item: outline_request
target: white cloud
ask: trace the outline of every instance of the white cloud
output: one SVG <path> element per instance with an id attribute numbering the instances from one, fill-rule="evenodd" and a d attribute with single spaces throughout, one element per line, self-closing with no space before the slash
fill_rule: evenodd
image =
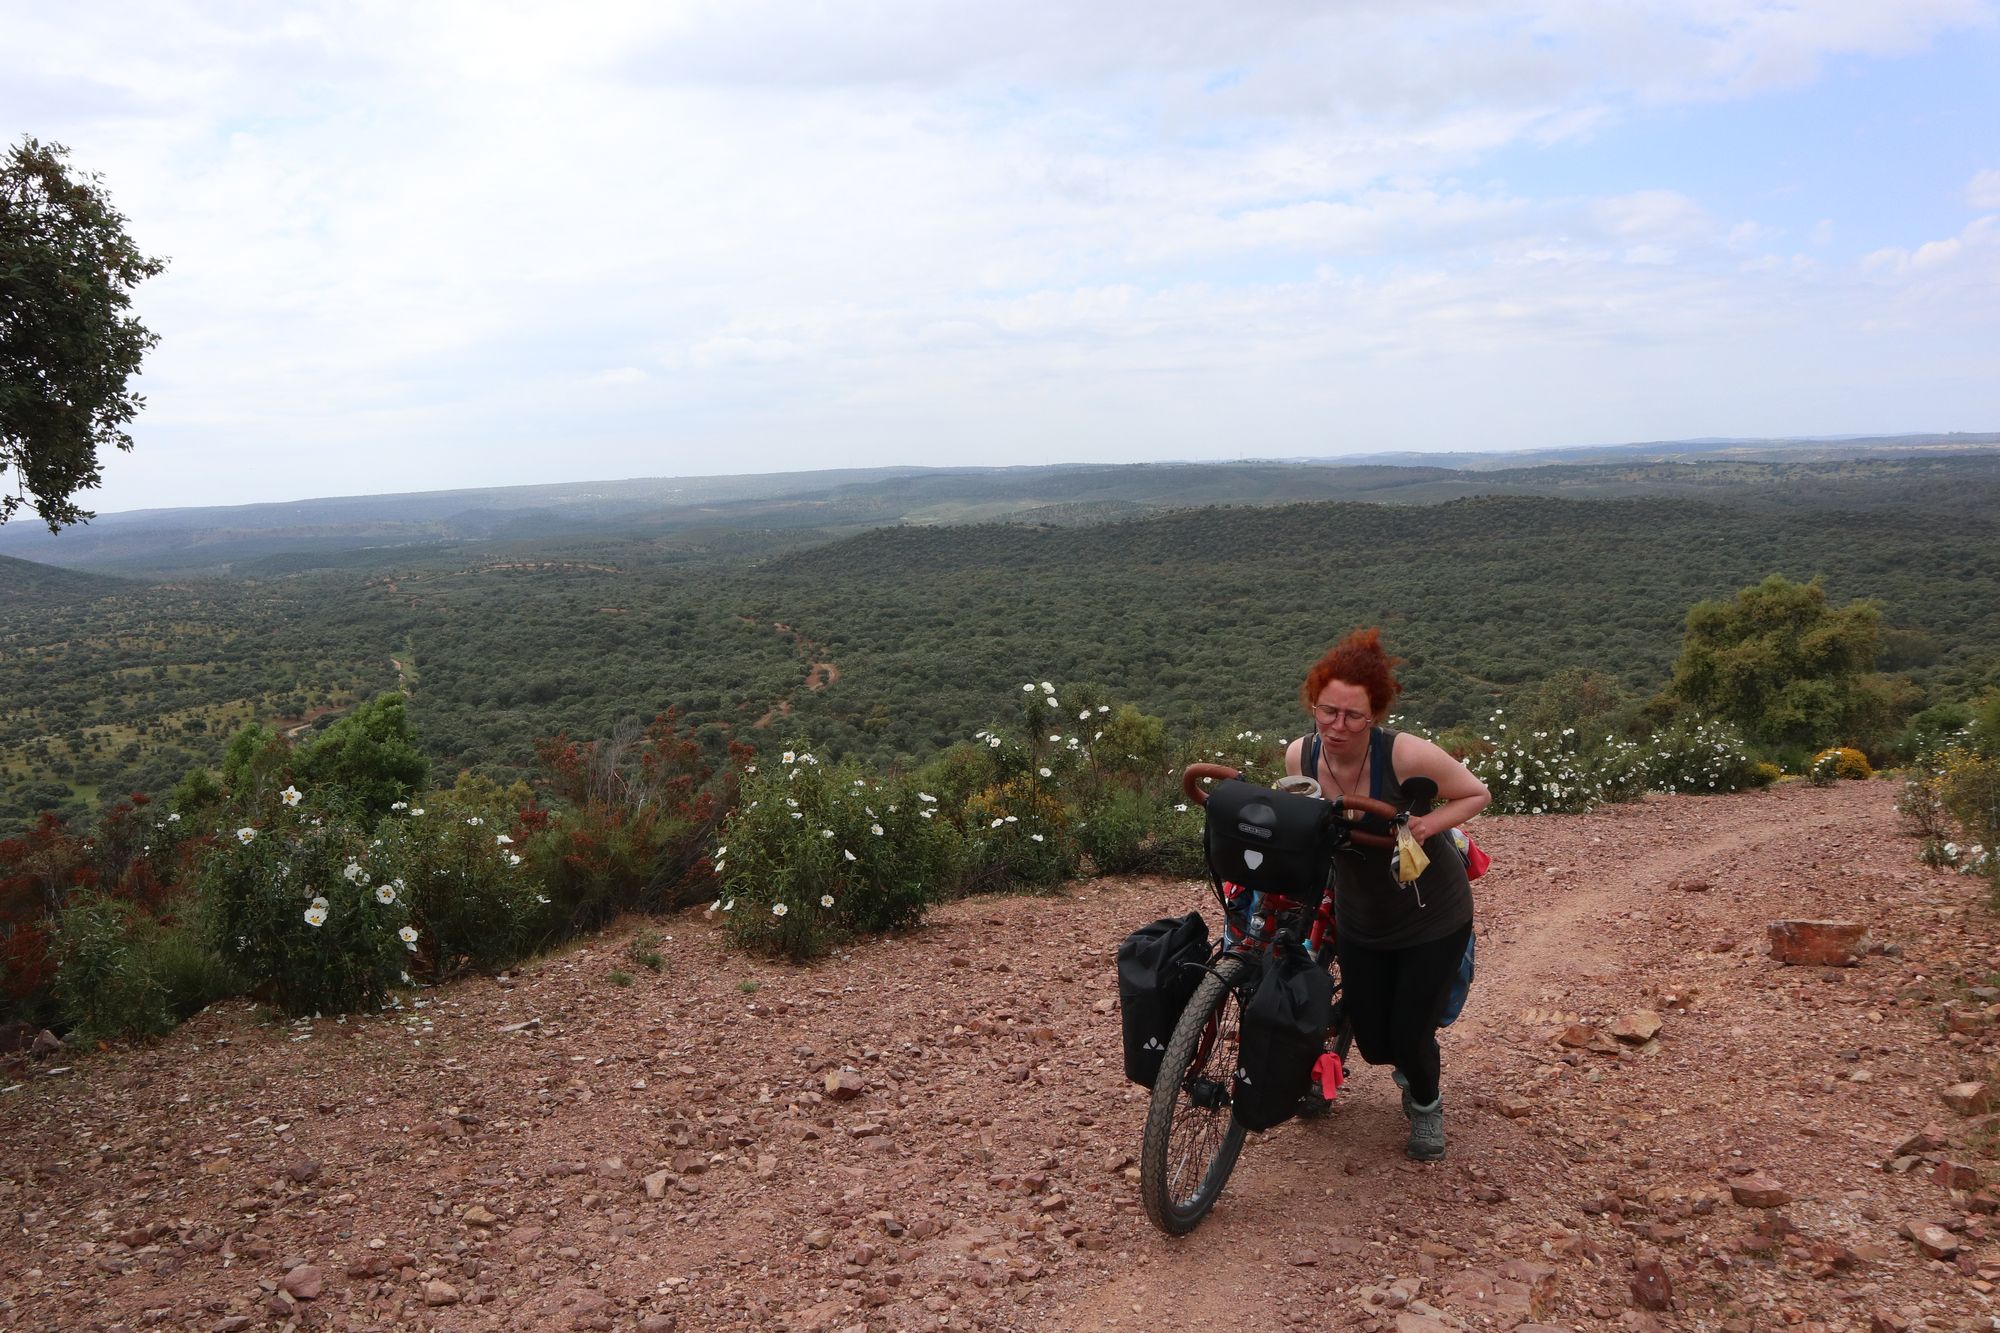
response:
<path id="1" fill-rule="evenodd" d="M 2000 169 L 1989 168 L 1977 172 L 1966 187 L 1966 198 L 1972 208 L 1983 211 L 2000 209 Z"/>
<path id="2" fill-rule="evenodd" d="M 874 0 L 815 6 L 734 0 L 537 7 L 151 4 L 60 6 L 0 0 L 0 121 L 72 143 L 80 164 L 103 172 L 142 243 L 173 260 L 139 305 L 164 340 L 148 364 L 139 451 L 110 460 L 102 508 L 153 502 L 211 458 L 247 499 L 326 488 L 297 460 L 324 448 L 396 488 L 670 471 L 812 463 L 806 449 L 872 450 L 862 462 L 1026 458 L 1024 439 L 1077 456 L 1290 451 L 1354 437 L 1461 444 L 1465 429 L 1536 437 L 1573 425 L 1548 385 L 1593 366 L 1583 397 L 1615 392 L 1604 348 L 1662 348 L 1719 384 L 1748 372 L 1714 358 L 1751 327 L 1821 346 L 1892 289 L 1887 319 L 1977 320 L 1934 274 L 1987 272 L 1971 234 L 1886 247 L 1862 273 L 1829 253 L 1805 267 L 1774 253 L 1780 227 L 1659 169 L 1642 189 L 1528 189 L 1493 173 L 1499 154 L 1560 149 L 1677 103 L 1748 97 L 1810 81 L 1829 58 L 1904 54 L 1995 11 L 1973 0 L 1547 3 L 1237 0 L 974 3 Z M 1975 209 L 1994 208 L 2000 173 L 1983 172 L 1965 190 Z M 1608 425 L 1604 436 L 1669 433 L 1667 425 Z M 1832 217 L 1811 232 L 1814 249 L 1832 249 Z"/>

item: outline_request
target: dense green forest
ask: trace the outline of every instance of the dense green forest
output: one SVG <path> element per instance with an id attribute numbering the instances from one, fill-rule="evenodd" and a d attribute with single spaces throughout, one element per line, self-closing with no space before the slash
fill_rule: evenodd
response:
<path id="1" fill-rule="evenodd" d="M 1879 667 L 1907 679 L 1910 704 L 1974 696 L 2000 677 L 2000 453 L 1894 460 L 1610 464 L 1470 473 L 1428 468 L 1350 468 L 1339 494 L 1397 501 L 1270 502 L 1328 494 L 1336 468 L 1250 464 L 1181 469 L 1066 469 L 1064 484 L 1000 474 L 880 475 L 834 486 L 805 510 L 836 523 L 705 520 L 654 528 L 628 515 L 591 535 L 368 548 L 265 550 L 233 577 L 145 583 L 0 559 L 0 832 L 44 808 L 78 809 L 130 790 L 163 791 L 251 719 L 303 733 L 371 694 L 400 687 L 438 772 L 467 768 L 507 779 L 527 771 L 538 735 L 605 736 L 620 719 L 680 708 L 708 743 L 803 739 L 821 752 L 910 763 L 983 725 L 998 701 L 1028 678 L 1095 683 L 1180 725 L 1235 724 L 1273 731 L 1297 726 L 1293 695 L 1303 666 L 1345 628 L 1375 622 L 1407 662 L 1406 714 L 1438 728 L 1480 717 L 1567 668 L 1590 668 L 1638 699 L 1665 685 L 1689 606 L 1776 573 L 1823 580 L 1833 600 L 1878 599 L 1888 630 Z M 940 517 L 990 509 L 1011 521 L 947 525 Z M 1201 483 L 1240 503 L 1198 507 Z"/>

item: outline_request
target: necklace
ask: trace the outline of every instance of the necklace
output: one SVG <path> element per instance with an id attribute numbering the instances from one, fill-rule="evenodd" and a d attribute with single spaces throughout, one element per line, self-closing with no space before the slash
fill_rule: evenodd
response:
<path id="1" fill-rule="evenodd" d="M 1327 775 L 1338 792 L 1344 797 L 1351 794 L 1339 779 L 1333 757 L 1329 755 L 1323 755 L 1323 761 L 1326 767 Z M 1360 761 L 1357 767 L 1357 786 L 1363 782 L 1372 743 L 1372 732 L 1364 746 Z"/>

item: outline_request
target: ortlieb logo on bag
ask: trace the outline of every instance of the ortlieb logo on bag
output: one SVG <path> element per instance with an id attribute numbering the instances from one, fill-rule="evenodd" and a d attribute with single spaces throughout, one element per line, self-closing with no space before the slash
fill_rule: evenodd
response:
<path id="1" fill-rule="evenodd" d="M 1242 1013 L 1238 1067 L 1231 1085 L 1234 1117 L 1248 1130 L 1262 1131 L 1293 1117 L 1310 1083 L 1332 1015 L 1332 980 L 1325 968 L 1312 962 L 1301 949 L 1295 946 L 1275 952 L 1266 962 Z"/>
<path id="2" fill-rule="evenodd" d="M 1215 785 L 1206 805 L 1205 846 L 1209 864 L 1218 879 L 1263 892 L 1278 892 L 1302 901 L 1316 901 L 1329 873 L 1331 807 L 1324 800 L 1270 789 L 1232 778 Z"/>
<path id="3" fill-rule="evenodd" d="M 1117 965 L 1126 1078 L 1150 1088 L 1157 1078 L 1164 1051 L 1181 1014 L 1203 976 L 1211 950 L 1207 925 L 1199 913 L 1190 913 L 1182 918 L 1162 918 L 1132 933 L 1119 947 Z"/>

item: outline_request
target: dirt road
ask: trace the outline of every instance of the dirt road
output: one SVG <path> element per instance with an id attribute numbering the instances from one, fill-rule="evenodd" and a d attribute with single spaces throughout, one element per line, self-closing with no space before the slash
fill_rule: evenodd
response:
<path id="1" fill-rule="evenodd" d="M 1202 905 L 1198 886 L 1152 881 L 1097 881 L 1052 898 L 981 899 L 943 908 L 926 928 L 802 970 L 732 956 L 700 917 L 636 924 L 506 979 L 482 978 L 426 994 L 424 1007 L 362 1020 L 259 1026 L 241 1004 L 204 1015 L 156 1048 L 95 1053 L 0 1096 L 9 1160 L 0 1207 L 17 1224 L 11 1265 L 0 1277 L 0 1327 L 869 1329 L 1582 1328 L 1990 1328 L 2000 1256 L 1975 1199 L 1934 1179 L 1938 1159 L 1993 1177 L 1992 1134 L 1945 1108 L 1941 1088 L 1994 1070 L 1992 1038 L 1969 987 L 1996 984 L 1995 925 L 1975 881 L 1922 869 L 1892 824 L 1893 784 L 1874 782 L 1716 798 L 1667 797 L 1586 816 L 1481 821 L 1497 867 L 1480 885 L 1480 974 L 1465 1016 L 1446 1035 L 1447 1161 L 1406 1163 L 1394 1088 L 1381 1070 L 1359 1069 L 1330 1118 L 1254 1137 L 1219 1207 L 1193 1238 L 1169 1242 L 1146 1224 L 1132 1177 L 1145 1094 L 1122 1083 L 1111 961 L 1119 937 L 1144 920 Z M 1848 969 L 1782 968 L 1763 955 L 1765 922 L 1783 916 L 1856 918 L 1889 950 Z M 1607 1054 L 1562 1047 L 1557 1033 L 1644 1009 L 1663 1017 L 1656 1047 Z M 1930 1260 L 1899 1229 L 1946 1222 L 1965 1259 Z M 1935 1122 L 1947 1145 L 1885 1172 L 1898 1144 Z M 1641 1309 L 1632 1282 L 1650 1260 L 1671 1293 L 1668 1309 Z M 633 934 L 668 934 L 658 975 L 625 960 Z M 1753 1172 L 1789 1198 L 1771 1209 L 1734 1201 Z M 836 1101 L 827 1078 L 847 1070 L 858 1095 Z M 1971 1032 L 1946 1031 L 1947 1001 Z"/>

